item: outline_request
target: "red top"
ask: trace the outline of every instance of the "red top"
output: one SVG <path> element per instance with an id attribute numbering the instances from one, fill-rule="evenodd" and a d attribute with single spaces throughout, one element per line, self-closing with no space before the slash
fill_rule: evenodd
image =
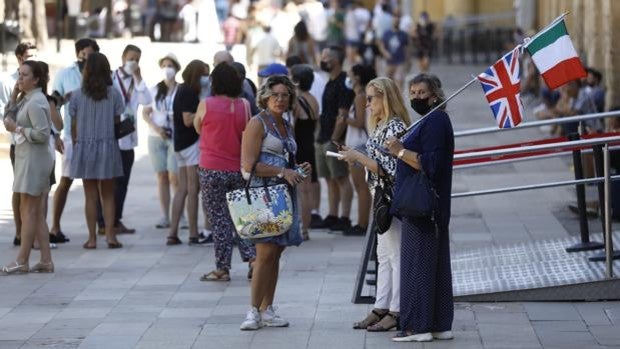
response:
<path id="1" fill-rule="evenodd" d="M 240 158 L 242 133 L 250 117 L 250 111 L 249 104 L 245 99 L 241 98 L 232 99 L 224 96 L 206 97 L 206 112 L 202 120 L 199 146 L 201 151 L 199 164 L 201 168 L 212 170 L 227 171 L 240 171 L 241 163 Z"/>

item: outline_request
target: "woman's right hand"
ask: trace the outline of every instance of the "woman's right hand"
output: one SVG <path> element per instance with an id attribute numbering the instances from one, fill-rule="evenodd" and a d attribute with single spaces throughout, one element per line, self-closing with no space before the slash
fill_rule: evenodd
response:
<path id="1" fill-rule="evenodd" d="M 290 185 L 295 186 L 300 183 L 304 180 L 304 177 L 298 172 L 294 170 L 290 169 L 286 168 L 288 169 L 284 169 L 283 173 L 283 177 Z"/>

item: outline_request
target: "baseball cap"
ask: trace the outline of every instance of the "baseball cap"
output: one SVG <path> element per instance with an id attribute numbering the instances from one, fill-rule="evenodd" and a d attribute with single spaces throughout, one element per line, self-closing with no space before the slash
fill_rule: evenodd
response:
<path id="1" fill-rule="evenodd" d="M 272 63 L 262 70 L 258 72 L 258 76 L 261 77 L 266 77 L 274 75 L 288 75 L 288 69 L 284 65 L 277 63 Z"/>

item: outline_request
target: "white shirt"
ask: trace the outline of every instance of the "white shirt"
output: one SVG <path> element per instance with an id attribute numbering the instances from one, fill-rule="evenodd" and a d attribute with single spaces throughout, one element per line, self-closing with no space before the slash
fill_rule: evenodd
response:
<path id="1" fill-rule="evenodd" d="M 59 71 L 56 76 L 52 89 L 52 91 L 56 91 L 64 98 L 68 93 L 81 88 L 82 82 L 82 76 L 76 61 L 73 64 Z M 64 138 L 70 140 L 71 140 L 71 118 L 69 114 L 69 101 L 67 101 L 62 110 L 63 122 L 65 126 L 63 130 Z"/>
<path id="2" fill-rule="evenodd" d="M 313 1 L 308 1 L 300 6 L 300 14 L 302 18 L 306 20 L 309 33 L 315 41 L 320 42 L 325 41 L 327 37 L 328 19 L 327 13 L 321 2 L 315 0 Z"/>
<path id="3" fill-rule="evenodd" d="M 0 118 L 4 116 L 5 107 L 7 106 L 10 101 L 10 96 L 19 76 L 19 72 L 17 70 L 11 74 L 4 74 L 0 80 Z M 15 144 L 15 140 L 12 133 L 10 139 L 11 144 Z"/>
<path id="4" fill-rule="evenodd" d="M 119 68 L 112 73 L 113 86 L 119 91 L 125 100 L 126 104 L 126 112 L 121 115 L 121 121 L 128 117 L 128 114 L 132 114 L 133 119 L 137 122 L 138 108 L 139 105 L 148 105 L 152 103 L 152 98 L 150 93 L 143 80 L 136 84 L 132 75 L 128 75 Z M 136 126 L 136 131 L 118 140 L 120 149 L 123 150 L 130 150 L 137 146 L 138 142 L 137 128 Z"/>
<path id="5" fill-rule="evenodd" d="M 362 7 L 358 7 L 350 10 L 346 12 L 344 22 L 344 33 L 347 40 L 357 41 L 361 41 L 361 36 L 366 30 L 369 24 L 371 18 L 370 11 Z"/>
<path id="6" fill-rule="evenodd" d="M 162 100 L 156 101 L 154 96 L 157 96 L 158 86 L 153 86 L 150 90 L 150 95 L 152 96 L 153 100 L 150 106 L 152 108 L 151 119 L 154 124 L 159 127 L 167 127 L 173 130 L 173 103 L 176 93 L 178 85 L 177 83 L 171 93 L 170 92 Z M 152 128 L 149 128 L 149 136 L 155 136 L 159 137 L 159 134 L 155 132 Z"/>
<path id="7" fill-rule="evenodd" d="M 318 112 L 321 113 L 322 109 L 322 98 L 324 90 L 328 80 L 322 73 L 318 72 L 313 72 L 314 78 L 313 83 L 309 91 L 310 94 L 317 100 L 319 108 Z"/>
<path id="8" fill-rule="evenodd" d="M 276 38 L 270 33 L 266 33 L 258 42 L 255 49 L 255 58 L 254 62 L 259 66 L 267 65 L 275 62 L 281 50 L 281 48 Z"/>

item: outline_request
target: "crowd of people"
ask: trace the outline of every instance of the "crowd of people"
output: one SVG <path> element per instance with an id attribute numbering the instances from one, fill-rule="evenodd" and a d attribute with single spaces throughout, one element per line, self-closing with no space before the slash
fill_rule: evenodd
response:
<path id="1" fill-rule="evenodd" d="M 169 230 L 164 245 L 181 245 L 180 228 L 185 224 L 189 229 L 188 245 L 214 244 L 215 268 L 199 278 L 206 282 L 230 282 L 232 251 L 235 244 L 248 268 L 247 278 L 251 280 L 250 308 L 240 330 L 256 330 L 262 327 L 286 327 L 289 323 L 275 312 L 274 302 L 281 256 L 285 249 L 311 239 L 310 230 L 320 229 L 352 235 L 378 234 L 377 300 L 371 313 L 353 328 L 377 331 L 401 330 L 393 341 L 427 341 L 452 338 L 453 311 L 449 243 L 450 196 L 454 147 L 452 127 L 444 107 L 428 112 L 445 100 L 439 79 L 422 72 L 406 85 L 412 111 L 424 117 L 413 125 L 401 91 L 407 71 L 409 34 L 401 30 L 402 20 L 387 2 L 379 1 L 381 20 L 353 1 L 335 17 L 356 27 L 332 26 L 326 39 L 314 42 L 305 19 L 298 22 L 289 44 L 284 66 L 264 52 L 252 52 L 258 59 L 258 87 L 246 75 L 246 68 L 226 50 L 215 53 L 212 65 L 196 58 L 183 67 L 173 52 L 157 58 L 162 79 L 149 88 L 141 73 L 142 49 L 128 44 L 122 52 L 121 66 L 114 70 L 94 39 L 86 38 L 75 41 L 76 61 L 58 72 L 48 91 L 49 68 L 36 58 L 36 46 L 21 42 L 14 51 L 20 68 L 2 82 L 1 107 L 5 129 L 11 133 L 14 171 L 13 204 L 16 231 L 14 244 L 20 248 L 15 261 L 0 268 L 1 274 L 54 273 L 51 248 L 70 241 L 60 224 L 69 189 L 75 179 L 82 179 L 88 239 L 82 245 L 87 251 L 98 248 L 98 235 L 104 235 L 107 249 L 123 248 L 119 235 L 136 233 L 122 221 L 135 155 L 138 113 L 149 127 L 148 152 L 157 181 L 160 217 L 153 228 Z M 241 239 L 231 218 L 226 194 L 247 184 L 252 187 L 287 183 L 292 199 L 292 223 L 290 229 L 277 236 Z M 429 217 L 395 215 L 384 232 L 369 224 L 378 214 L 372 198 L 379 192 L 391 192 L 394 184 L 419 171 L 427 175 L 440 199 L 436 211 Z M 383 41 L 372 51 L 386 60 L 382 65 L 359 50 L 373 21 L 384 24 Z M 53 199 L 51 228 L 47 226 L 47 196 L 55 181 L 54 164 L 56 151 L 61 153 L 62 171 Z M 328 216 L 320 216 L 321 178 L 327 183 Z M 41 250 L 40 262 L 29 268 L 29 255 L 33 247 Z M 260 45 L 278 45 L 267 26 Z M 205 215 L 204 225 L 212 234 L 199 232 L 199 202 Z M 357 195 L 358 219 L 350 222 L 354 190 Z M 369 25 L 359 25 L 362 17 Z"/>
<path id="2" fill-rule="evenodd" d="M 274 62 L 259 72 L 263 80 L 255 93 L 242 67 L 226 50 L 215 53 L 213 70 L 205 61 L 193 60 L 184 69 L 172 52 L 158 59 L 163 79 L 149 90 L 140 73 L 141 49 L 129 44 L 122 53 L 122 66 L 114 70 L 93 39 L 79 39 L 75 45 L 77 61 L 59 72 L 48 96 L 49 73 L 44 62 L 36 61 L 35 46 L 22 42 L 15 51 L 20 64 L 13 87 L 3 108 L 5 127 L 14 140 L 15 244 L 21 246 L 14 262 L 2 267 L 2 274 L 55 271 L 49 244 L 70 241 L 60 228 L 60 218 L 72 180 L 83 179 L 85 216 L 89 234 L 84 249 L 97 249 L 97 230 L 105 235 L 107 248 L 123 248 L 117 235 L 135 233 L 121 222 L 134 156 L 138 105 L 143 105 L 143 119 L 149 126 L 149 155 L 157 177 L 161 216 L 155 228 L 169 229 L 166 245 L 180 245 L 178 230 L 185 205 L 190 245 L 201 245 L 210 238 L 198 235 L 198 214 L 199 192 L 215 246 L 215 269 L 201 276 L 202 281 L 229 281 L 233 244 L 237 244 L 251 280 L 251 309 L 240 329 L 252 331 L 264 326 L 283 327 L 289 323 L 278 315 L 273 307 L 281 254 L 287 246 L 297 246 L 310 238 L 309 232 L 313 225 L 354 235 L 367 234 L 372 194 L 384 183 L 396 181 L 401 171 L 425 170 L 442 199 L 438 215 L 430 223 L 424 218 L 395 217 L 389 230 L 379 236 L 378 300 L 372 313 L 354 327 L 386 332 L 400 324 L 401 332 L 394 341 L 422 341 L 451 337 L 452 309 L 448 235 L 453 137 L 448 115 L 438 109 L 405 134 L 411 122 L 398 85 L 390 78 L 377 76 L 373 66 L 357 64 L 344 72 L 345 49 L 332 45 L 321 52 L 320 67 L 329 76 L 319 96 L 312 95 L 316 71 L 298 57 L 288 57 L 289 67 Z M 256 239 L 239 239 L 226 204 L 226 193 L 244 186 L 252 174 L 251 186 L 287 182 L 293 190 L 293 223 L 287 232 L 279 236 Z M 422 116 L 444 99 L 439 79 L 423 73 L 409 83 L 412 109 Z M 54 152 L 62 153 L 63 172 L 54 196 L 53 225 L 49 229 L 46 222 L 46 202 L 54 177 Z M 323 219 L 316 211 L 319 201 L 317 179 L 326 178 L 330 213 Z M 352 227 L 349 217 L 353 189 L 351 176 L 359 199 L 360 215 L 358 224 Z M 39 264 L 29 268 L 29 253 L 34 245 L 42 251 Z M 326 157 L 327 151 L 339 152 L 340 157 Z M 182 71 L 182 83 L 176 83 L 176 74 Z M 411 282 L 422 277 L 429 282 Z M 64 119 L 57 116 L 63 107 Z M 64 140 L 56 137 L 64 131 Z"/>

